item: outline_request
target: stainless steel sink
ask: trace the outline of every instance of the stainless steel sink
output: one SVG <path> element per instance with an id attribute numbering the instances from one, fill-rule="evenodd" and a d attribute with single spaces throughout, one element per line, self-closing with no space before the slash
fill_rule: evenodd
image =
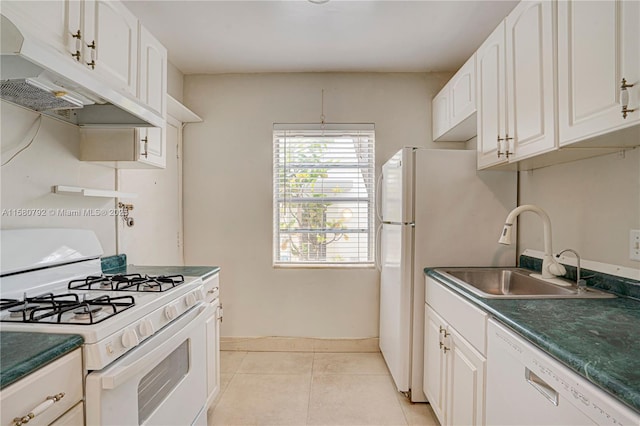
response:
<path id="1" fill-rule="evenodd" d="M 512 299 L 531 298 L 613 298 L 615 295 L 590 288 L 579 291 L 575 285 L 566 280 L 567 286 L 562 286 L 540 279 L 531 276 L 531 271 L 518 268 L 445 268 L 436 270 L 458 284 L 483 298 L 508 298 Z"/>

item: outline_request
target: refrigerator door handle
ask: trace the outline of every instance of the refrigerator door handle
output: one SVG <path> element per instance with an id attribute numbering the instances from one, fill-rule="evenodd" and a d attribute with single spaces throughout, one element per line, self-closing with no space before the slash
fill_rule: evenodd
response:
<path id="1" fill-rule="evenodd" d="M 381 210 L 381 183 L 383 176 L 381 172 L 377 179 L 376 183 L 375 194 L 375 212 L 377 217 L 380 222 L 384 222 L 383 221 Z"/>
<path id="2" fill-rule="evenodd" d="M 375 260 L 376 270 L 381 271 L 381 234 L 383 226 L 382 222 L 378 227 L 376 231 L 376 239 L 375 256 Z"/>

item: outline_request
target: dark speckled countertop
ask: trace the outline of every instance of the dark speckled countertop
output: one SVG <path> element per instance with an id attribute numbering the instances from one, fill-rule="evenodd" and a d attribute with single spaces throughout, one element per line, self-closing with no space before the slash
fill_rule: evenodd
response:
<path id="1" fill-rule="evenodd" d="M 498 320 L 588 380 L 626 404 L 636 411 L 640 413 L 640 339 L 638 335 L 640 328 L 640 301 L 622 297 L 611 299 L 485 299 L 471 293 L 434 270 L 426 268 L 425 273 L 462 295 L 489 313 Z"/>
<path id="2" fill-rule="evenodd" d="M 80 335 L 20 332 L 0 332 L 0 390 L 62 356 L 81 346 L 84 340 Z"/>
<path id="3" fill-rule="evenodd" d="M 213 266 L 145 266 L 127 265 L 123 267 L 106 271 L 104 273 L 113 274 L 130 274 L 134 273 L 154 275 L 179 275 L 206 278 L 219 272 L 220 268 Z"/>
<path id="4" fill-rule="evenodd" d="M 126 254 L 120 254 L 101 258 L 103 274 L 129 274 L 136 273 L 154 275 L 178 275 L 200 277 L 204 279 L 219 272 L 220 268 L 216 266 L 149 266 L 127 265 L 127 258 Z"/>

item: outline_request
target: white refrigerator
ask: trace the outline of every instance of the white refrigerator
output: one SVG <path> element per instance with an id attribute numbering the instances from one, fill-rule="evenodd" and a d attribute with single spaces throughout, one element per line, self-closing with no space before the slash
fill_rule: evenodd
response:
<path id="1" fill-rule="evenodd" d="M 381 270 L 379 346 L 399 392 L 407 393 L 414 402 L 426 401 L 423 388 L 424 293 L 424 268 L 444 266 L 516 266 L 515 245 L 501 246 L 497 241 L 507 215 L 516 205 L 517 182 L 515 171 L 476 171 L 476 152 L 468 150 L 435 150 L 419 148 L 403 148 L 383 165 L 379 186 L 381 193 L 379 219 L 381 223 L 379 265 Z"/>

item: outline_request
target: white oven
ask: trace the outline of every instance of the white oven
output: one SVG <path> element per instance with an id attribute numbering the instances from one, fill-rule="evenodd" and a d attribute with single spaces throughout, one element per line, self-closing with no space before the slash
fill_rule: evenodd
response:
<path id="1" fill-rule="evenodd" d="M 206 413 L 201 415 L 202 410 L 206 411 L 207 387 L 207 377 L 205 373 L 207 364 L 207 332 L 206 321 L 217 312 L 211 304 L 200 304 L 161 330 L 134 350 L 112 363 L 106 369 L 90 372 L 86 379 L 86 408 L 88 425 L 190 425 L 197 421 L 206 425 Z"/>

